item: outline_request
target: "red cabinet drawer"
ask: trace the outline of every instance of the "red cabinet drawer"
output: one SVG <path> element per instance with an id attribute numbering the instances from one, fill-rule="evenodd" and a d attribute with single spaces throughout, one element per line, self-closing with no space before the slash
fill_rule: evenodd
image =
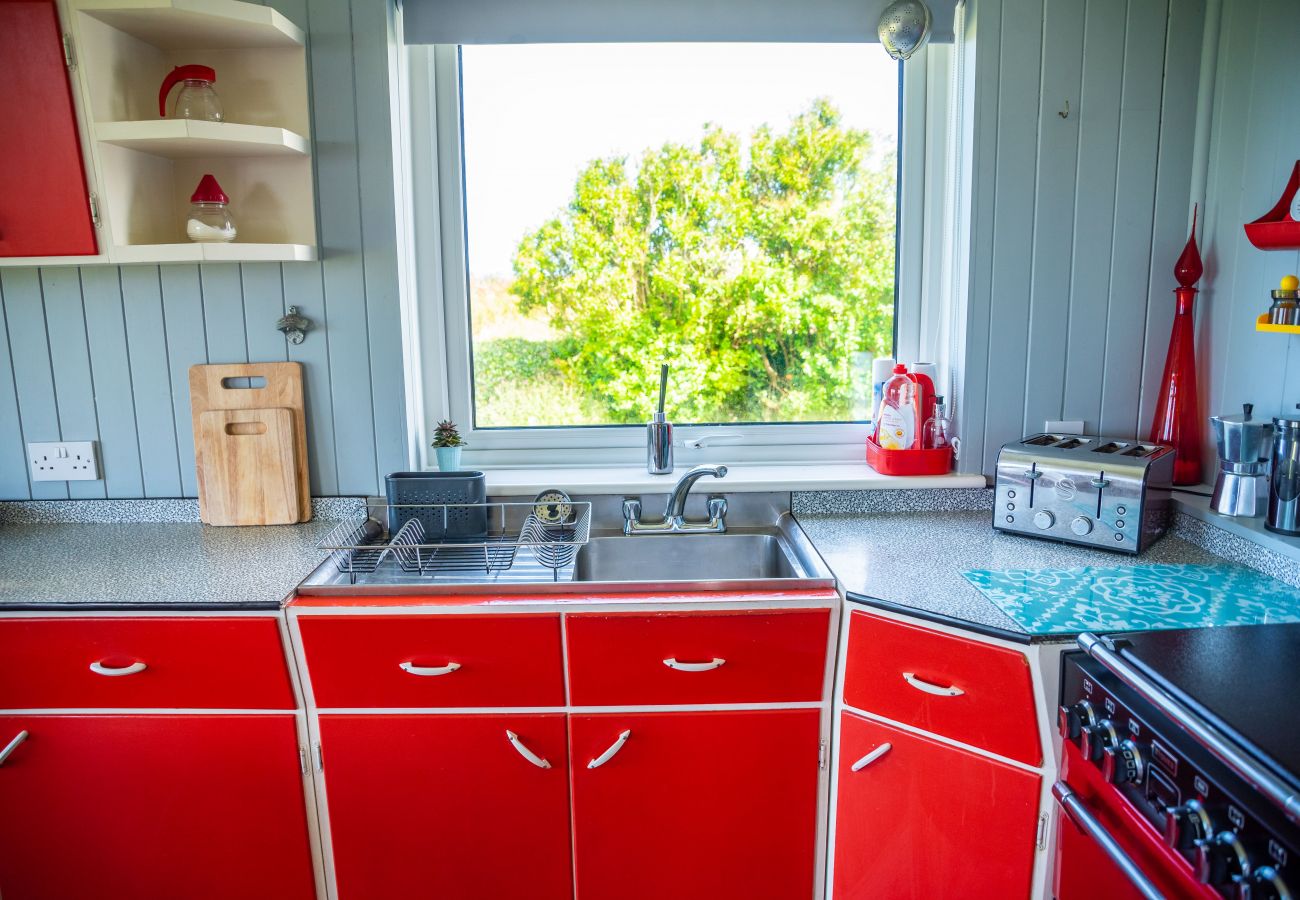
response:
<path id="1" fill-rule="evenodd" d="M 579 614 L 566 616 L 571 703 L 584 706 L 764 702 L 813 702 L 822 700 L 830 613 L 829 609 L 719 612 Z"/>
<path id="2" fill-rule="evenodd" d="M 277 619 L 269 617 L 187 617 L 133 618 L 101 617 L 0 619 L 0 708 L 17 709 L 56 708 L 138 708 L 293 709 L 295 703 Z"/>
<path id="3" fill-rule="evenodd" d="M 847 705 L 1033 765 L 1041 764 L 1042 757 L 1029 663 L 1025 655 L 1010 649 L 974 641 L 855 611 L 850 618 L 843 697 Z"/>
<path id="4" fill-rule="evenodd" d="M 565 703 L 559 618 L 556 614 L 495 614 L 489 615 L 359 616 L 303 616 L 298 619 L 315 703 L 322 708 L 405 708 L 561 706 Z"/>

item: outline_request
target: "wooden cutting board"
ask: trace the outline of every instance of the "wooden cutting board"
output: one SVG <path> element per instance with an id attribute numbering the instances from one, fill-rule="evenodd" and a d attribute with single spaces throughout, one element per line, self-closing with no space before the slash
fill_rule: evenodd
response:
<path id="1" fill-rule="evenodd" d="M 302 367 L 300 363 L 281 362 L 213 365 L 195 365 L 190 368 L 190 393 L 194 431 L 201 517 L 205 523 L 216 524 L 208 517 L 206 499 L 209 492 L 203 462 L 198 458 L 201 441 L 201 418 L 206 412 L 228 410 L 287 410 L 291 418 L 292 448 L 297 502 L 296 517 L 287 522 L 306 522 L 312 517 L 306 440 Z M 247 387 L 248 379 L 261 379 L 265 382 L 258 387 Z M 257 524 L 252 521 L 241 521 L 229 524 Z M 260 517 L 260 512 L 250 518 Z"/>
<path id="2" fill-rule="evenodd" d="M 202 520 L 211 525 L 263 525 L 296 523 L 300 517 L 293 414 L 291 410 L 282 408 L 241 410 L 210 410 L 199 415 L 196 442 L 196 460 L 200 475 Z"/>

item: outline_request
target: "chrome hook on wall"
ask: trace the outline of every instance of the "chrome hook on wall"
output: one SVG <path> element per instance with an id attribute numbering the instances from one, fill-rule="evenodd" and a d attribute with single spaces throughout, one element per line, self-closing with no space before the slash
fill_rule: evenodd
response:
<path id="1" fill-rule="evenodd" d="M 1058 111 L 1058 115 L 1063 119 L 1067 119 L 1069 117 L 1070 109 L 1070 105 L 1068 99 L 1065 102 L 1064 110 Z"/>

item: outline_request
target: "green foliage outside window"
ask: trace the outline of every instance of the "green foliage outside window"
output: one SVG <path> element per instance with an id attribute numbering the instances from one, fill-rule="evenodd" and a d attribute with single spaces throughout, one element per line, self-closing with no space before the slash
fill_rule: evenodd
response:
<path id="1" fill-rule="evenodd" d="M 520 315 L 546 324 L 546 339 L 503 337 L 475 341 L 477 425 L 641 424 L 652 406 L 661 361 L 674 365 L 667 412 L 677 422 L 837 421 L 856 417 L 872 356 L 891 354 L 894 310 L 895 183 L 893 154 L 874 154 L 871 133 L 846 127 L 831 104 L 819 100 L 781 132 L 761 127 L 746 144 L 735 134 L 707 126 L 697 147 L 671 143 L 645 153 L 634 167 L 625 157 L 594 160 L 580 172 L 568 207 L 522 239 L 514 257 L 514 279 L 506 288 Z"/>

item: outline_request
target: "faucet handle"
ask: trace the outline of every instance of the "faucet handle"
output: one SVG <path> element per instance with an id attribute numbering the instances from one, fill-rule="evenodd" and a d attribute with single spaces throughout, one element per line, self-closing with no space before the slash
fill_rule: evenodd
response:
<path id="1" fill-rule="evenodd" d="M 727 511 L 727 501 L 725 497 L 717 496 L 708 498 L 707 507 L 710 519 L 720 521 L 724 519 Z"/>
<path id="2" fill-rule="evenodd" d="M 622 505 L 622 511 L 625 522 L 640 522 L 642 511 L 642 505 L 640 499 L 628 498 L 624 498 Z"/>

